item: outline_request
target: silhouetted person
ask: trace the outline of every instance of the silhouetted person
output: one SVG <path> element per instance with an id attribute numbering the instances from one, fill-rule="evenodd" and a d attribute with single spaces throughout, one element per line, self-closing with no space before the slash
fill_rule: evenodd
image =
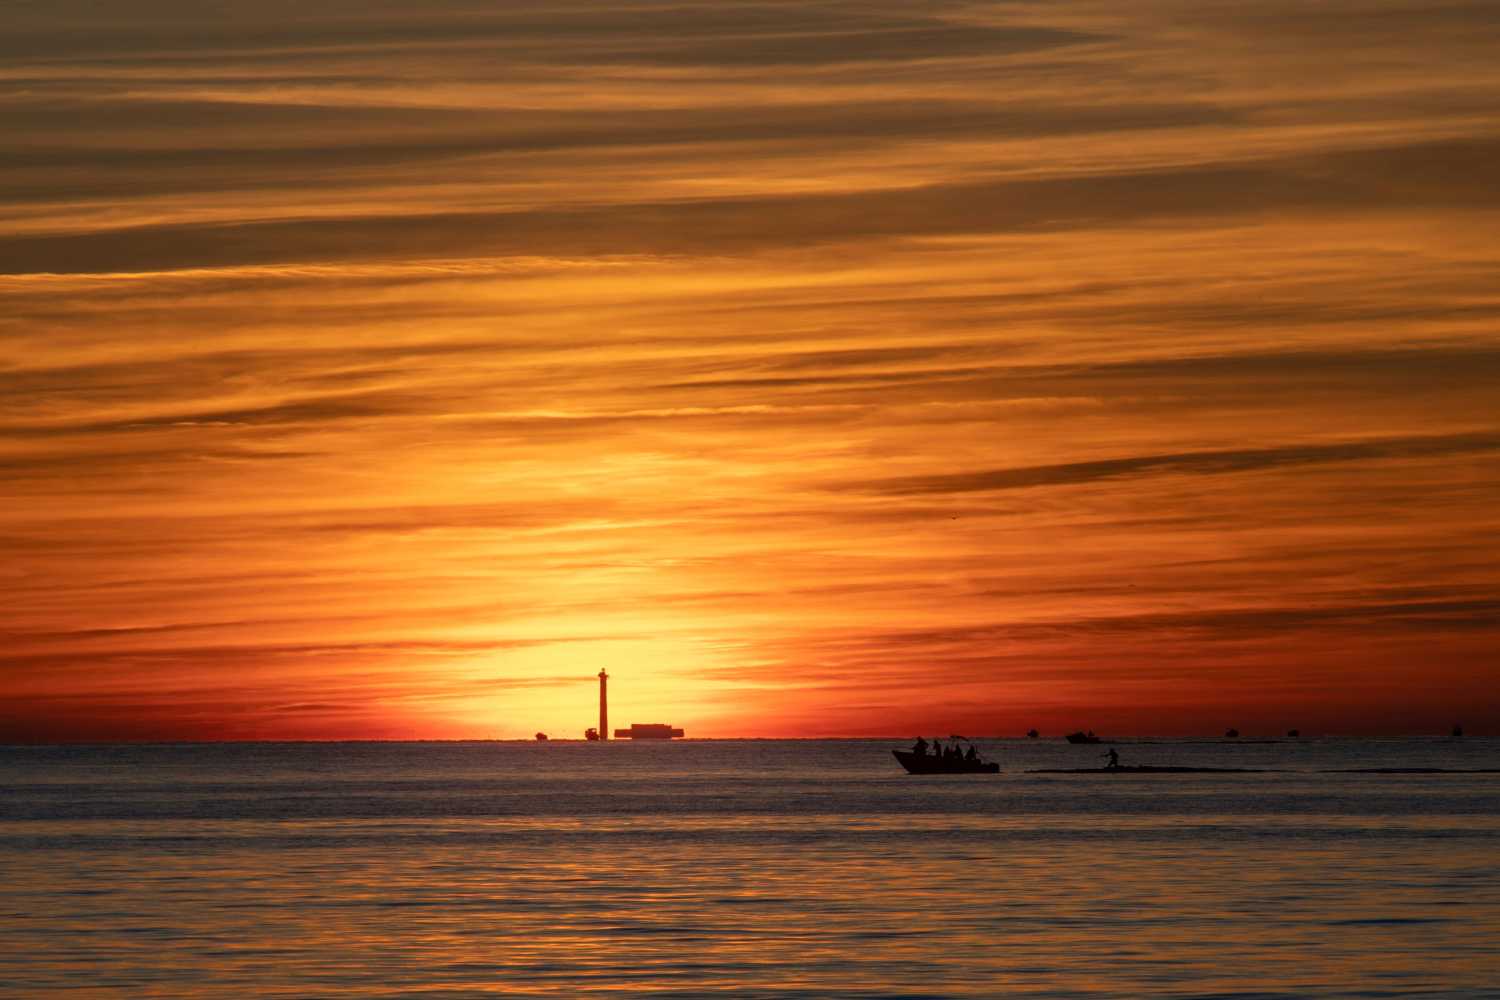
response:
<path id="1" fill-rule="evenodd" d="M 975 762 L 978 760 L 977 749 L 971 744 L 968 748 L 964 758 L 967 762 Z"/>
<path id="2" fill-rule="evenodd" d="M 914 744 L 912 748 L 912 752 L 919 756 L 925 756 L 927 752 L 928 746 L 927 741 L 923 738 L 919 736 Z"/>
<path id="3" fill-rule="evenodd" d="M 945 749 L 939 740 L 935 739 L 932 744 L 932 750 L 934 757 L 940 760 L 944 758 Z"/>
<path id="4" fill-rule="evenodd" d="M 1113 770 L 1119 768 L 1119 756 L 1117 752 L 1114 748 L 1110 748 L 1104 756 L 1108 757 L 1107 769 Z"/>

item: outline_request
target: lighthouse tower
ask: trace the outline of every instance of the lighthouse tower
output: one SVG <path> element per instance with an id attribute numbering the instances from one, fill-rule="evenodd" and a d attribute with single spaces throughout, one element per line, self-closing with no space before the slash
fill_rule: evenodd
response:
<path id="1" fill-rule="evenodd" d="M 598 731 L 600 740 L 609 740 L 611 735 L 608 727 L 607 674 L 603 668 L 598 674 L 599 680 L 599 722 Z"/>

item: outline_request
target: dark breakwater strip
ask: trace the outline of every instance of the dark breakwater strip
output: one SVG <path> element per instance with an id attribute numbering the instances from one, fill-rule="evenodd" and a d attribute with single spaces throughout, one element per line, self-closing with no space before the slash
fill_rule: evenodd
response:
<path id="1" fill-rule="evenodd" d="M 1279 769 L 1201 767 L 1136 765 L 1111 768 L 1035 769 L 1025 773 L 1042 774 L 1182 774 L 1186 773 L 1239 774 L 1288 773 Z M 1439 774 L 1500 774 L 1500 769 L 1454 769 L 1418 768 L 1405 768 L 1324 769 L 1302 773 L 1333 774 L 1412 775 Z"/>
<path id="2" fill-rule="evenodd" d="M 1119 768 L 1044 768 L 1039 771 L 1032 771 L 1031 774 L 1278 774 L 1267 768 L 1159 768 L 1153 765 L 1132 765 Z"/>
<path id="3" fill-rule="evenodd" d="M 1320 771 L 1319 774 L 1500 774 L 1500 768 L 1342 768 L 1337 771 Z"/>

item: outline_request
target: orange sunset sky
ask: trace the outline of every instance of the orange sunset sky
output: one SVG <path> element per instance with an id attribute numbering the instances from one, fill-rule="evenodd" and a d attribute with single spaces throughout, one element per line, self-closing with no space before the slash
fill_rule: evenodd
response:
<path id="1" fill-rule="evenodd" d="M 1500 729 L 1500 17 L 1493 3 L 1377 2 L 620 2 L 62 0 L 6 5 L 0 48 L 0 740 L 576 737 L 594 721 L 595 673 L 610 670 L 613 722 L 671 722 L 694 736 L 1004 733 L 1089 727 L 1108 733 L 1405 733 Z"/>

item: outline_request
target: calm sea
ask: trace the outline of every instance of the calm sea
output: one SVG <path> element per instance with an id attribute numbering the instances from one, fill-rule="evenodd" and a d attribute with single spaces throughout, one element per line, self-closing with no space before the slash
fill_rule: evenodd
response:
<path id="1" fill-rule="evenodd" d="M 1005 770 L 1000 776 L 907 777 L 879 741 L 686 741 L 669 744 L 371 743 L 0 748 L 0 993 L 7 997 L 226 997 L 694 996 L 834 998 L 1039 997 L 1500 997 L 1500 772 L 1500 740 L 1121 741 L 1123 763 L 1268 768 L 1275 774 L 1043 775 L 1034 769 L 1095 766 L 1102 748 L 1015 740 L 983 744 Z M 1355 769 L 1430 768 L 1448 773 L 1331 773 Z"/>

